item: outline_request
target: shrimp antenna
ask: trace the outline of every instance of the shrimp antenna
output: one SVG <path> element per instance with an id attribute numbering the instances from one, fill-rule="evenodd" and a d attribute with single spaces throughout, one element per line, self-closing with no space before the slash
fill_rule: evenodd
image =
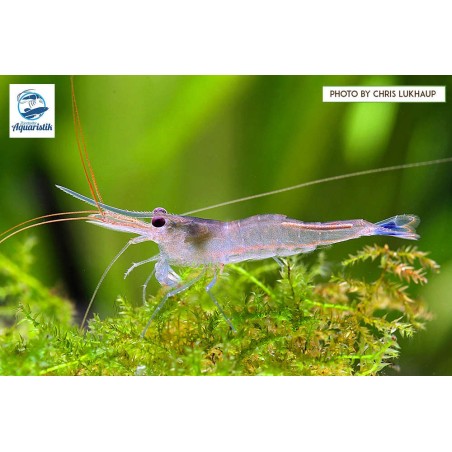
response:
<path id="1" fill-rule="evenodd" d="M 51 220 L 42 221 L 34 224 L 28 224 L 38 220 L 51 217 L 68 215 L 81 214 L 88 214 L 99 213 L 96 211 L 77 211 L 73 212 L 70 212 L 54 214 L 51 214 L 34 218 L 26 221 L 15 226 L 0 234 L 0 237 L 5 236 L 0 239 L 0 244 L 4 242 L 13 236 L 25 230 L 33 228 L 42 225 L 60 222 L 72 221 L 85 220 L 85 221 L 89 219 L 89 215 L 81 217 L 63 218 L 59 218 Z M 19 227 L 20 229 L 14 230 Z M 27 224 L 29 225 L 23 226 Z"/>
<path id="2" fill-rule="evenodd" d="M 83 329 L 95 298 L 100 287 L 108 273 L 112 267 L 119 258 L 127 249 L 130 245 L 134 243 L 133 239 L 128 241 L 125 246 L 119 251 L 104 271 L 92 295 L 88 305 L 85 311 L 85 313 L 81 323 L 80 328 Z"/>
<path id="3" fill-rule="evenodd" d="M 99 210 L 101 213 L 101 209 L 98 203 L 103 201 L 102 199 L 91 163 L 86 145 L 76 100 L 73 76 L 70 77 L 71 85 L 72 105 L 74 126 L 75 130 L 77 145 L 84 172 L 93 198 L 94 199 Z"/>
<path id="4" fill-rule="evenodd" d="M 87 180 L 94 203 L 97 207 L 100 215 L 103 215 L 103 211 L 101 207 L 103 203 L 102 197 L 100 193 L 91 163 L 85 141 L 80 118 L 76 101 L 73 76 L 70 77 L 71 84 L 72 104 L 74 125 L 76 136 L 77 145 L 84 172 Z M 105 270 L 100 279 L 91 298 L 81 323 L 81 329 L 85 324 L 86 320 L 97 293 L 106 276 L 115 262 L 126 250 L 133 242 L 129 241 L 113 259 Z M 68 192 L 67 188 L 65 191 Z"/>
<path id="5" fill-rule="evenodd" d="M 397 170 L 414 168 L 452 162 L 452 157 L 447 158 L 413 163 L 411 163 L 396 165 L 382 168 L 366 170 L 345 174 L 325 178 L 306 182 L 288 187 L 248 196 L 216 204 L 206 207 L 190 211 L 181 215 L 189 215 L 233 204 L 235 204 L 251 200 L 281 193 L 314 185 L 334 181 L 378 173 L 394 171 Z"/>

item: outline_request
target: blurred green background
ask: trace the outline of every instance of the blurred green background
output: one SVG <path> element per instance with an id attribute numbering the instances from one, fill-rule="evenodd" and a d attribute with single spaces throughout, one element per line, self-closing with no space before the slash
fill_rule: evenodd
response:
<path id="1" fill-rule="evenodd" d="M 106 203 L 129 210 L 151 210 L 160 205 L 175 214 L 240 197 L 334 175 L 373 168 L 452 156 L 452 108 L 450 104 L 392 103 L 322 103 L 322 85 L 446 85 L 447 93 L 452 85 L 452 77 L 444 76 L 76 76 L 75 81 L 77 101 L 88 148 L 101 192 Z M 362 218 L 375 222 L 400 213 L 415 213 L 421 217 L 419 248 L 430 254 L 442 267 L 441 274 L 431 276 L 429 284 L 419 290 L 435 317 L 426 330 L 403 342 L 399 369 L 389 369 L 388 374 L 425 375 L 452 374 L 452 247 L 450 237 L 452 218 L 452 163 L 332 182 L 206 212 L 202 216 L 224 220 L 241 218 L 260 213 L 280 213 L 306 221 L 321 221 Z M 57 183 L 89 196 L 77 150 L 72 118 L 69 76 L 0 76 L 0 136 L 1 156 L 0 179 L 0 231 L 27 219 L 48 213 L 85 209 L 85 205 L 54 188 Z M 128 239 L 127 235 L 76 222 L 37 228 L 16 236 L 2 245 L 0 251 L 13 257 L 19 243 L 31 235 L 37 237 L 35 272 L 47 285 L 68 296 L 81 306 L 86 305 L 105 267 Z M 9 139 L 9 83 L 56 83 L 56 139 Z M 100 290 L 94 310 L 105 316 L 113 312 L 115 295 L 122 294 L 140 303 L 141 286 L 152 267 L 140 267 L 124 282 L 123 274 L 133 261 L 142 260 L 157 252 L 156 244 L 146 243 L 129 250 L 114 267 Z M 328 260 L 338 263 L 349 254 L 371 243 L 387 243 L 394 248 L 407 243 L 393 238 L 376 237 L 341 243 L 326 249 Z"/>

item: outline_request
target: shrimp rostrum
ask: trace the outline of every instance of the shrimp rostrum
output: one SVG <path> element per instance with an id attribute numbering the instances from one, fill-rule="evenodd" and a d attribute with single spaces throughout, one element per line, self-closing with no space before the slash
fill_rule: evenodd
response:
<path id="1" fill-rule="evenodd" d="M 280 258 L 313 251 L 318 247 L 361 237 L 379 235 L 399 237 L 405 239 L 415 240 L 419 238 L 414 230 L 419 223 L 418 216 L 405 214 L 396 216 L 376 223 L 372 223 L 362 219 L 326 222 L 305 222 L 282 215 L 274 214 L 258 215 L 235 221 L 222 221 L 170 214 L 164 208 L 157 208 L 150 212 L 136 212 L 114 208 L 88 198 L 64 187 L 57 187 L 67 193 L 83 201 L 100 208 L 100 213 L 88 216 L 89 222 L 109 229 L 136 234 L 119 253 L 106 269 L 98 287 L 113 264 L 130 245 L 147 241 L 154 241 L 159 246 L 159 254 L 143 261 L 133 264 L 126 273 L 126 277 L 135 268 L 143 264 L 156 262 L 154 269 L 143 287 L 143 299 L 146 299 L 146 287 L 153 274 L 161 285 L 169 286 L 169 290 L 154 311 L 143 332 L 144 335 L 155 316 L 169 298 L 187 289 L 200 279 L 208 267 L 214 267 L 214 277 L 206 287 L 207 292 L 230 326 L 233 331 L 234 327 L 211 291 L 216 282 L 218 273 L 227 264 L 272 258 L 281 263 Z M 204 268 L 197 277 L 185 283 L 171 266 L 194 267 Z"/>

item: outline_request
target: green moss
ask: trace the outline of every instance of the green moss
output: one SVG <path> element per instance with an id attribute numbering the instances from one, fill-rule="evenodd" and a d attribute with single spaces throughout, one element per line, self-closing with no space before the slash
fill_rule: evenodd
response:
<path id="1" fill-rule="evenodd" d="M 144 306 L 136 307 L 120 296 L 116 303 L 118 311 L 115 317 L 102 320 L 96 316 L 90 320 L 87 331 L 81 331 L 73 322 L 74 311 L 71 303 L 55 295 L 29 274 L 31 244 L 27 243 L 13 261 L 0 254 L 0 329 L 0 373 L 5 375 L 379 375 L 385 367 L 394 363 L 400 352 L 399 339 L 418 331 L 430 317 L 422 302 L 410 295 L 410 286 L 427 283 L 425 271 L 438 271 L 438 265 L 414 247 L 405 247 L 393 252 L 388 247 L 370 246 L 344 261 L 337 275 L 329 272 L 331 266 L 320 252 L 314 265 L 306 268 L 301 258 L 288 260 L 283 271 L 275 264 L 264 261 L 258 265 L 229 266 L 229 276 L 223 275 L 215 288 L 219 301 L 237 329 L 236 333 L 232 332 L 205 292 L 206 278 L 179 296 L 169 300 L 150 327 L 144 339 L 140 335 L 152 312 L 164 293 L 164 288 Z M 280 279 L 269 283 L 265 280 L 280 272 Z M 366 280 L 357 276 L 365 270 Z"/>

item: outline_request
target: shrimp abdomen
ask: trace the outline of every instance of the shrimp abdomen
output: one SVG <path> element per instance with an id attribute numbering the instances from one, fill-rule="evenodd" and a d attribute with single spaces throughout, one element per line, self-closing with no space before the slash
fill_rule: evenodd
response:
<path id="1" fill-rule="evenodd" d="M 279 215 L 260 215 L 228 223 L 228 239 L 224 242 L 228 244 L 228 251 L 223 263 L 263 259 L 270 257 L 283 257 L 313 251 L 319 246 L 324 246 L 364 236 L 381 235 L 396 236 L 402 238 L 415 240 L 419 237 L 415 232 L 415 226 L 419 223 L 419 219 L 414 215 L 399 215 L 375 224 L 362 219 L 319 223 L 309 223 Z"/>

